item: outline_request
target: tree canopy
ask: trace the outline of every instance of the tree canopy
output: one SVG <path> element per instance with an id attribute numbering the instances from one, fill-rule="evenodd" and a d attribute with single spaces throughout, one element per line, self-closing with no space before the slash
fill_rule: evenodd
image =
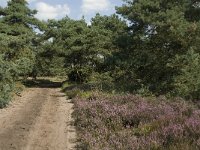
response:
<path id="1" fill-rule="evenodd" d="M 91 20 L 91 25 L 87 24 L 84 18 L 77 20 L 67 17 L 57 20 L 40 21 L 35 18 L 36 10 L 31 10 L 25 0 L 10 0 L 5 8 L 0 7 L 0 56 L 1 66 L 0 77 L 3 81 L 0 85 L 1 91 L 8 93 L 10 85 L 14 85 L 15 81 L 21 77 L 26 78 L 31 75 L 34 77 L 41 76 L 63 76 L 67 77 L 69 81 L 80 83 L 101 81 L 99 82 L 109 82 L 116 90 L 146 95 L 151 94 L 155 95 L 180 96 L 186 98 L 195 99 L 199 99 L 200 83 L 200 67 L 200 59 L 199 55 L 200 41 L 200 2 L 197 0 L 150 0 L 125 0 L 123 5 L 116 8 L 117 13 L 109 16 L 103 16 L 98 13 Z"/>

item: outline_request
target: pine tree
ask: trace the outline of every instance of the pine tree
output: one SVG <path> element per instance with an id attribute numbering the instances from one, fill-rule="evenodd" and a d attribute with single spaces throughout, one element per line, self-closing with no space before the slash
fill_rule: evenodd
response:
<path id="1" fill-rule="evenodd" d="M 169 67 L 168 64 L 178 55 L 186 55 L 191 48 L 196 52 L 199 52 L 199 46 L 200 41 L 199 37 L 200 33 L 200 21 L 199 23 L 200 16 L 196 14 L 200 12 L 198 1 L 182 0 L 178 1 L 158 0 L 140 0 L 136 1 L 130 0 L 126 0 L 125 5 L 117 8 L 117 12 L 130 22 L 129 32 L 132 43 L 128 46 L 129 51 L 121 53 L 126 53 L 127 61 L 123 61 L 127 66 L 126 72 L 130 72 L 130 69 L 135 75 L 135 79 L 140 81 L 140 85 L 144 85 L 152 91 L 158 94 L 164 94 L 174 90 L 173 84 L 174 80 L 173 80 L 181 68 L 174 69 Z"/>
<path id="2" fill-rule="evenodd" d="M 5 59 L 11 61 L 15 62 L 18 66 L 19 70 L 22 74 L 26 74 L 31 72 L 34 62 L 36 51 L 34 51 L 34 47 L 33 43 L 36 36 L 34 29 L 38 28 L 41 24 L 34 16 L 37 12 L 34 10 L 30 10 L 27 5 L 27 2 L 24 0 L 10 0 L 12 1 L 8 1 L 8 5 L 4 8 L 0 8 L 0 17 L 1 15 L 0 22 L 1 26 L 0 27 L 0 37 L 6 35 L 9 40 L 5 42 L 7 43 L 6 48 L 2 51 L 4 52 L 6 57 Z"/>
<path id="3" fill-rule="evenodd" d="M 34 63 L 36 51 L 34 51 L 34 40 L 36 35 L 33 29 L 39 26 L 40 22 L 33 17 L 36 12 L 29 9 L 25 0 L 11 0 L 5 8 L 0 7 L 0 108 L 6 106 L 11 98 L 11 95 L 15 89 L 15 83 L 19 76 L 20 75 L 25 75 L 31 72 Z"/>

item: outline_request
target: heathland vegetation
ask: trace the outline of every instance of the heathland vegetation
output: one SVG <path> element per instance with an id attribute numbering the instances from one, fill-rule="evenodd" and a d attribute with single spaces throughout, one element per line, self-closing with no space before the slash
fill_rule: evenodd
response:
<path id="1" fill-rule="evenodd" d="M 65 91 L 69 98 L 72 98 L 75 105 L 74 117 L 80 142 L 80 148 L 85 149 L 111 149 L 115 150 L 132 149 L 200 149 L 200 112 L 199 108 L 200 90 L 200 2 L 196 0 L 124 0 L 124 5 L 116 8 L 116 14 L 105 16 L 98 14 L 91 19 L 91 25 L 87 24 L 84 18 L 78 20 L 74 20 L 68 17 L 57 20 L 40 21 L 33 16 L 38 12 L 29 8 L 25 0 L 10 0 L 5 8 L 0 8 L 0 108 L 5 107 L 11 99 L 14 93 L 19 92 L 19 84 L 25 82 L 30 75 L 34 79 L 41 77 L 51 76 L 56 77 L 60 76 L 66 78 L 66 82 L 63 83 L 63 91 Z"/>

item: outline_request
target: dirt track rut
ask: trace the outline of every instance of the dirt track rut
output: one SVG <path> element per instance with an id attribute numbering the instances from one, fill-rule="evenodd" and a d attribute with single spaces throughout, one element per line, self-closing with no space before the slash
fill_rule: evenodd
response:
<path id="1" fill-rule="evenodd" d="M 73 104 L 68 101 L 64 95 L 56 88 L 53 89 L 49 88 L 31 88 L 26 90 L 22 93 L 22 97 L 19 97 L 14 100 L 9 107 L 4 109 L 0 110 L 0 150 L 71 150 L 75 149 L 75 137 L 76 139 L 75 129 L 72 125 L 72 121 L 71 114 L 73 110 Z"/>

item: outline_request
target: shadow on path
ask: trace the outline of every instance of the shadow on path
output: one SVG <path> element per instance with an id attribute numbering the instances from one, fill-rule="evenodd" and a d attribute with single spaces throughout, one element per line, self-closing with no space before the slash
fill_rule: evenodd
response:
<path id="1" fill-rule="evenodd" d="M 23 83 L 26 87 L 31 88 L 60 88 L 62 86 L 62 82 L 59 82 L 51 81 L 47 79 L 30 80 L 29 79 L 23 82 Z"/>

